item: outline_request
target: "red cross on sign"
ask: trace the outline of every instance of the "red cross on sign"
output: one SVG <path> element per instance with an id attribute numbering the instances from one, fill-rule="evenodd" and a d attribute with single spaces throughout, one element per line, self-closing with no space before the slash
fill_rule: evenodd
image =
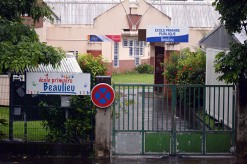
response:
<path id="1" fill-rule="evenodd" d="M 115 92 L 111 86 L 105 83 L 101 83 L 99 84 L 98 84 L 92 89 L 91 94 L 91 99 L 92 101 L 97 107 L 102 108 L 106 108 L 110 106 L 113 102 L 115 97 Z"/>

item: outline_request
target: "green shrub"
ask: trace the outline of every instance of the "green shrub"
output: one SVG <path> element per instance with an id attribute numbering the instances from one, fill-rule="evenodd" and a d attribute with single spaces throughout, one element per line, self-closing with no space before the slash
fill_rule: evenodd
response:
<path id="1" fill-rule="evenodd" d="M 180 52 L 175 52 L 171 53 L 170 57 L 165 60 L 164 69 L 165 67 L 164 76 L 168 83 L 175 84 L 204 84 L 205 82 L 206 59 L 205 51 L 204 53 L 202 50 L 197 50 L 196 52 L 192 52 L 187 48 L 188 49 L 184 49 Z"/>
<path id="2" fill-rule="evenodd" d="M 95 57 L 91 54 L 81 54 L 80 56 L 79 54 L 78 62 L 80 66 L 83 71 L 83 72 L 87 73 L 91 73 L 93 77 L 94 76 L 101 75 L 105 75 L 107 71 L 107 60 L 102 57 L 101 55 L 97 57 Z"/>
<path id="3" fill-rule="evenodd" d="M 169 57 L 165 59 L 164 64 L 165 71 L 164 72 L 165 79 L 167 80 L 167 83 L 174 84 L 178 83 L 177 82 L 177 74 L 178 70 L 177 65 L 178 65 L 178 61 L 181 57 L 181 54 L 179 52 L 175 51 L 174 52 L 173 51 Z"/>
<path id="4" fill-rule="evenodd" d="M 7 126 L 8 124 L 7 125 L 7 120 L 3 119 L 0 119 L 0 126 Z M 0 129 L 0 140 L 6 138 L 6 134 L 4 133 L 2 129 Z"/>
<path id="5" fill-rule="evenodd" d="M 139 72 L 137 73 L 146 74 L 153 74 L 154 72 L 154 67 L 150 65 L 145 63 L 145 64 L 138 65 L 135 69 L 135 71 Z"/>
<path id="6" fill-rule="evenodd" d="M 205 84 L 206 63 L 206 57 L 205 52 L 201 51 L 203 50 L 198 50 L 195 52 L 191 52 L 187 49 L 185 52 L 185 58 L 178 61 L 178 67 L 177 65 L 178 70 L 177 75 L 177 82 L 180 84 Z"/>

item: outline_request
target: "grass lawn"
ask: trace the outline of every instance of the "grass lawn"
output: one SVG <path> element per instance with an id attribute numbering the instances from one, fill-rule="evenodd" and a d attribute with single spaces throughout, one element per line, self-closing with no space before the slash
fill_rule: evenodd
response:
<path id="1" fill-rule="evenodd" d="M 154 75 L 152 74 L 113 74 L 112 77 L 112 83 L 117 84 L 130 84 L 128 83 L 132 84 L 134 83 L 141 84 L 153 84 L 154 82 Z"/>
<path id="2" fill-rule="evenodd" d="M 48 132 L 41 126 L 42 121 L 27 121 L 27 141 L 40 141 L 44 140 L 45 137 Z M 13 126 L 13 137 L 16 138 L 20 139 L 24 139 L 24 121 L 14 121 Z M 1 107 L 0 108 L 0 118 L 2 119 L 6 119 L 8 124 L 9 122 L 9 108 Z M 8 135 L 7 136 L 8 138 L 9 130 L 9 126 L 4 126 L 0 125 L 0 129 L 3 130 L 4 133 Z"/>

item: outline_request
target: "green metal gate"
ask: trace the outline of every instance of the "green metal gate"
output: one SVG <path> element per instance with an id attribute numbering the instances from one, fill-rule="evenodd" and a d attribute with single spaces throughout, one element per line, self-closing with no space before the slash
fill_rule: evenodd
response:
<path id="1" fill-rule="evenodd" d="M 113 87 L 116 93 L 116 97 L 113 105 L 112 124 L 112 141 L 113 147 L 112 151 L 114 155 L 133 155 L 162 154 L 170 154 L 174 155 L 179 154 L 231 154 L 234 147 L 235 129 L 234 129 L 235 95 L 235 87 L 231 85 L 179 85 L 123 84 L 114 84 Z"/>

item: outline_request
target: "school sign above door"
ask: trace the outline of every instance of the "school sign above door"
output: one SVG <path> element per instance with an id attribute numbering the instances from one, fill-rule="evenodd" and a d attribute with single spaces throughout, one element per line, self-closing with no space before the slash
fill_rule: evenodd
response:
<path id="1" fill-rule="evenodd" d="M 189 29 L 190 28 L 183 26 L 185 27 L 171 26 L 149 26 L 147 30 L 146 39 L 147 42 L 178 42 L 176 43 L 183 42 L 188 42 L 189 34 L 188 35 Z"/>
<path id="2" fill-rule="evenodd" d="M 80 73 L 35 73 L 27 72 L 26 75 L 26 94 L 37 94 L 58 95 L 90 95 L 91 90 L 90 89 L 90 74 Z"/>

